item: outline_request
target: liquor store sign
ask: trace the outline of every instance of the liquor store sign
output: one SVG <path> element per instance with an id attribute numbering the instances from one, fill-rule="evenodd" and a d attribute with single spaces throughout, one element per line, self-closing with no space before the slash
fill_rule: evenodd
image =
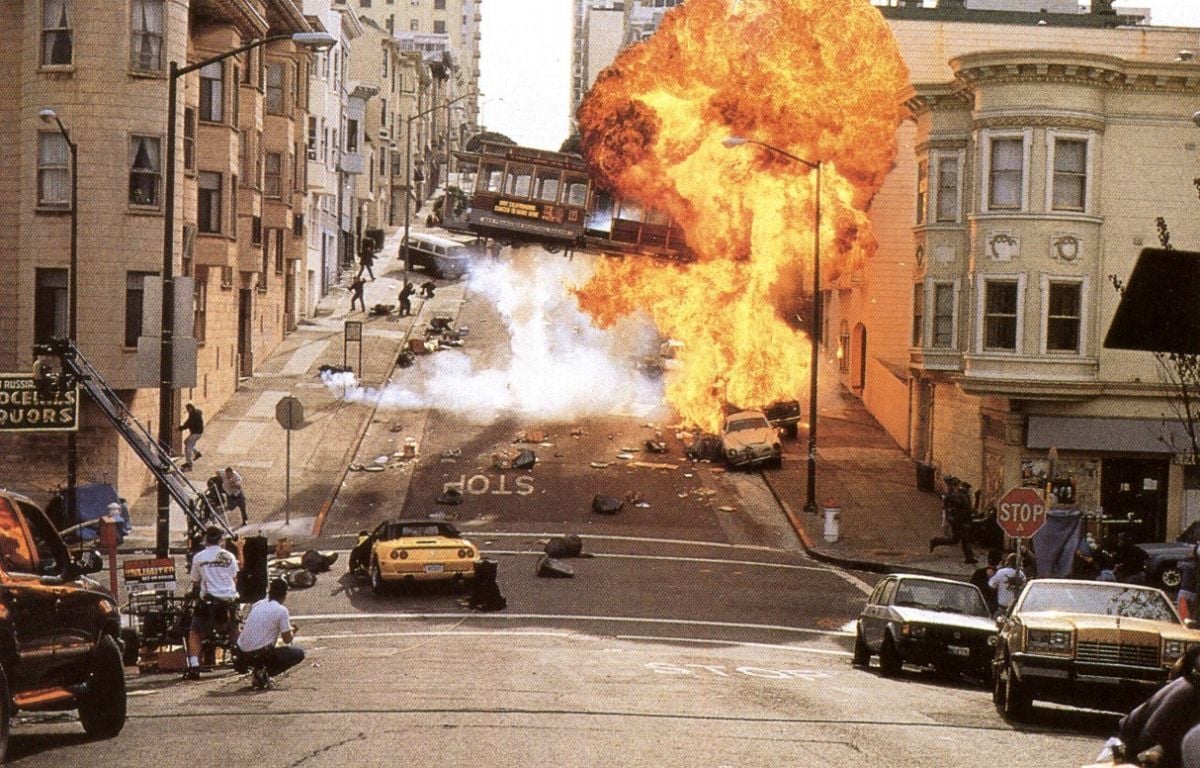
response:
<path id="1" fill-rule="evenodd" d="M 67 431 L 78 429 L 78 389 L 73 387 L 65 392 L 39 393 L 32 374 L 0 374 L 0 431 L 16 432 Z"/>

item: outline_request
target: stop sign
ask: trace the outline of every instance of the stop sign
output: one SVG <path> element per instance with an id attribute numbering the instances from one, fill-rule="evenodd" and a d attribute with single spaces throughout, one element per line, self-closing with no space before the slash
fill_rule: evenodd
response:
<path id="1" fill-rule="evenodd" d="M 1029 538 L 1042 527 L 1046 520 L 1046 506 L 1042 496 L 1036 489 L 1025 487 L 1016 487 L 1006 492 L 997 505 L 997 524 L 1010 536 L 1020 538 Z"/>

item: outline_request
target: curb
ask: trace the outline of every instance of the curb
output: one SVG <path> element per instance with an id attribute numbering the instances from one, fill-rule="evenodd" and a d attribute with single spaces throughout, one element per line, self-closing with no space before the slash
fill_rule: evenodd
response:
<path id="1" fill-rule="evenodd" d="M 783 511 L 794 531 L 797 535 L 807 555 L 815 560 L 842 568 L 883 574 L 900 572 L 960 580 L 962 575 L 918 567 L 912 567 L 872 560 L 839 556 L 823 552 L 815 546 L 801 518 L 783 497 L 765 472 L 759 472 L 772 496 Z"/>

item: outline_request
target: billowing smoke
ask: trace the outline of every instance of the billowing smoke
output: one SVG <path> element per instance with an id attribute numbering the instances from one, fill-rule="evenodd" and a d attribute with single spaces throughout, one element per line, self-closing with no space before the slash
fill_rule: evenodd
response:
<path id="1" fill-rule="evenodd" d="M 485 330 L 474 326 L 466 340 L 479 364 L 462 350 L 442 350 L 418 357 L 415 366 L 397 371 L 392 383 L 382 389 L 359 386 L 354 374 L 326 374 L 323 378 L 329 387 L 352 402 L 378 402 L 380 408 L 445 410 L 475 423 L 489 423 L 506 414 L 548 421 L 568 421 L 585 416 L 618 413 L 646 416 L 663 406 L 663 383 L 643 374 L 634 366 L 637 359 L 657 353 L 659 341 L 647 316 L 634 313 L 609 329 L 599 329 L 579 307 L 571 289 L 588 282 L 595 268 L 593 259 L 577 258 L 571 261 L 548 255 L 539 249 L 514 250 L 506 261 L 477 261 L 469 279 L 469 293 L 492 306 L 507 329 L 508 349 L 480 350 Z"/>

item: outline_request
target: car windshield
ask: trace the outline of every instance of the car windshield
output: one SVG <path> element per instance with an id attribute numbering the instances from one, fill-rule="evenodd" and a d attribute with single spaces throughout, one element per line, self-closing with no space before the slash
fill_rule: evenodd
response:
<path id="1" fill-rule="evenodd" d="M 1020 606 L 1020 612 L 1055 611 L 1153 620 L 1179 623 L 1178 618 L 1162 593 L 1154 589 L 1119 584 L 1034 582 L 1030 585 Z"/>
<path id="2" fill-rule="evenodd" d="M 925 580 L 906 579 L 898 586 L 894 600 L 894 605 L 985 617 L 990 615 L 977 588 L 971 585 Z"/>
<path id="3" fill-rule="evenodd" d="M 409 537 L 424 537 L 443 536 L 453 538 L 458 536 L 457 532 L 447 525 L 435 523 L 407 523 L 403 524 L 392 524 L 386 534 L 386 539 L 393 539 Z"/>
<path id="4" fill-rule="evenodd" d="M 727 426 L 727 431 L 730 432 L 769 428 L 769 424 L 764 417 L 752 417 L 750 418 L 743 418 L 730 421 Z"/>

